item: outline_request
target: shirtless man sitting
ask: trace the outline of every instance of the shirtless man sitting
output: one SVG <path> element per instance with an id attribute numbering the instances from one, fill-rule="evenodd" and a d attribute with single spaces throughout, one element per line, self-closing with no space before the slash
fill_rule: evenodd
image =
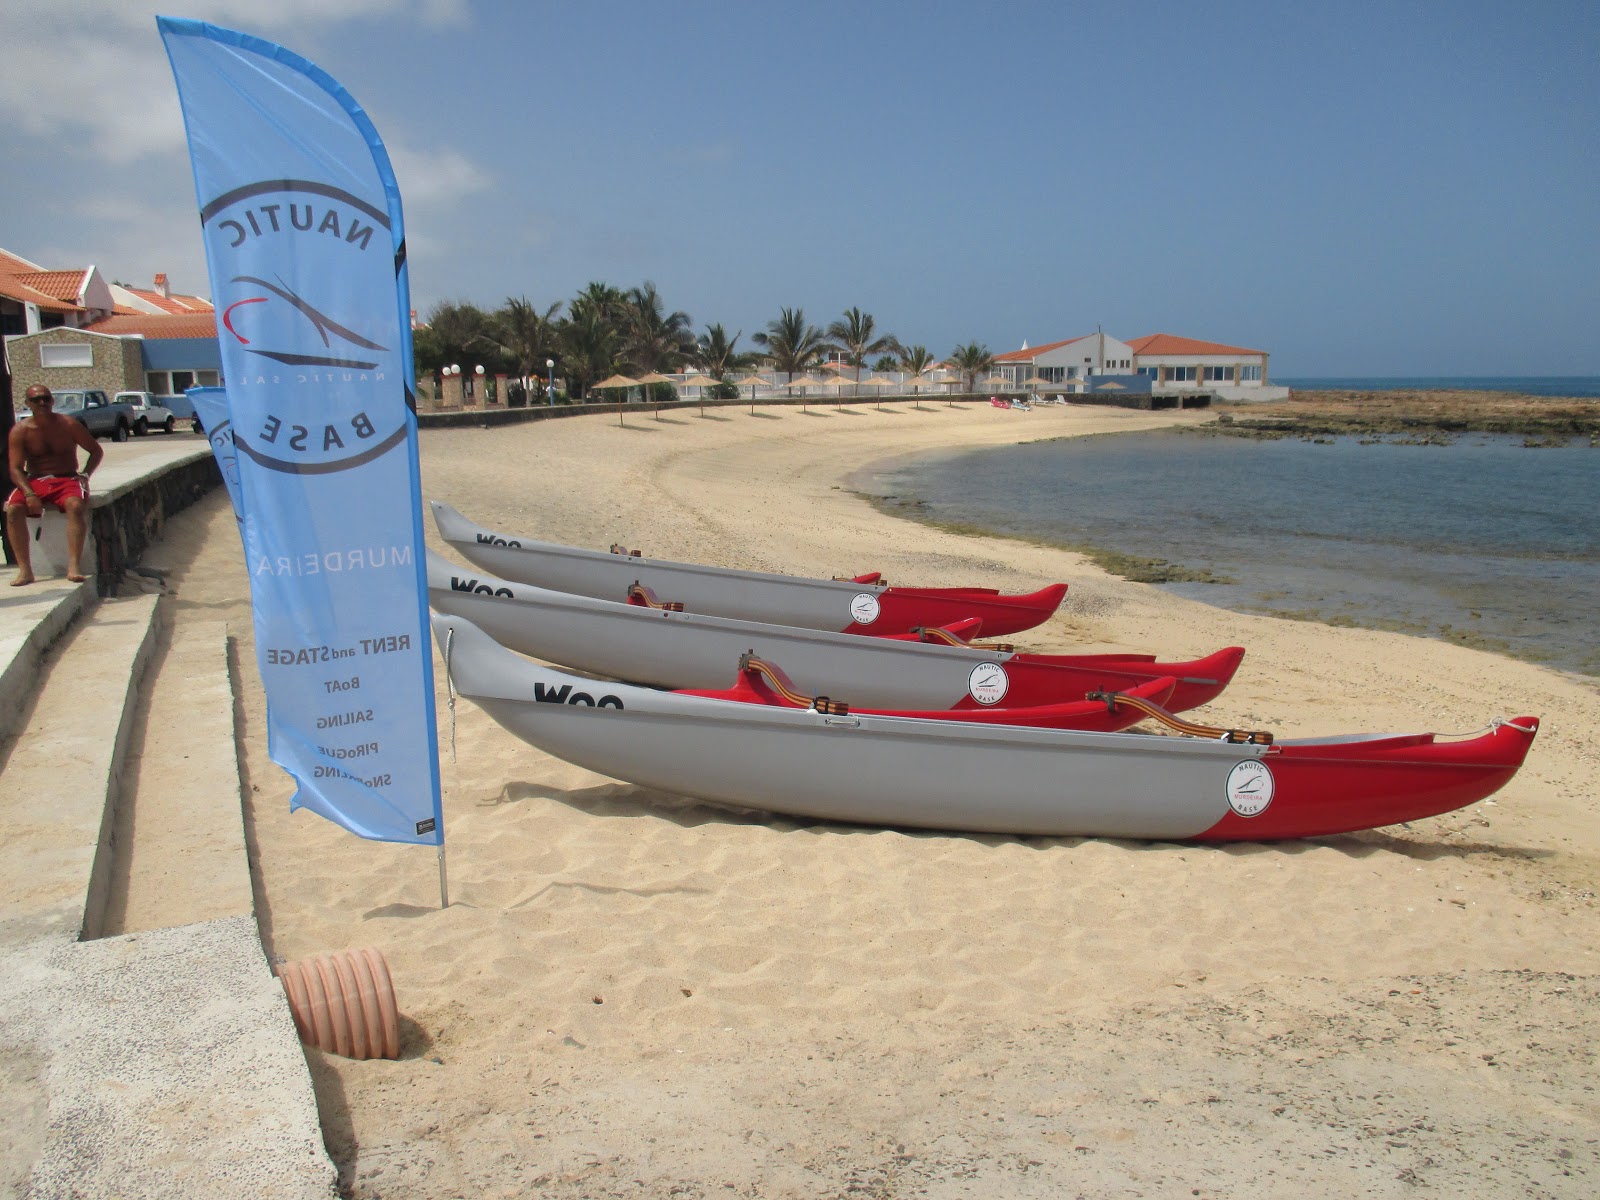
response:
<path id="1" fill-rule="evenodd" d="M 10 478 L 15 485 L 4 505 L 6 530 L 19 567 L 11 587 L 34 583 L 27 526 L 29 516 L 41 516 L 46 502 L 67 515 L 68 579 L 77 583 L 85 580 L 81 560 L 87 532 L 87 502 L 84 484 L 102 460 L 104 451 L 82 423 L 53 412 L 54 398 L 48 386 L 29 386 L 24 397 L 32 418 L 14 426 L 10 434 L 8 452 Z M 77 450 L 81 447 L 89 453 L 82 475 L 78 473 Z"/>

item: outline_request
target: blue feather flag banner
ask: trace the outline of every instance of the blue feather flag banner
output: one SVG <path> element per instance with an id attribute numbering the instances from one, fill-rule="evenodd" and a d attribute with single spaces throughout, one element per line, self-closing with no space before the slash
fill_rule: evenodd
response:
<path id="1" fill-rule="evenodd" d="M 244 520 L 237 452 L 233 444 L 231 418 L 225 389 L 218 387 L 199 387 L 189 389 L 185 394 L 205 431 L 232 506 L 242 539 L 244 535 Z"/>
<path id="2" fill-rule="evenodd" d="M 251 589 L 258 665 L 268 700 L 268 753 L 299 785 L 290 808 L 306 807 L 367 839 L 443 845 L 431 642 L 428 624 L 404 232 L 399 194 L 384 146 L 363 109 L 323 70 L 271 42 L 197 21 L 158 17 L 184 116 L 218 328 Z"/>

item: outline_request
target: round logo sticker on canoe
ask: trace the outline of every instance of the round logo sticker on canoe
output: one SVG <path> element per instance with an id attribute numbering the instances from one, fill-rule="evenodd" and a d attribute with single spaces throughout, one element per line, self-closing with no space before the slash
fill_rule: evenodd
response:
<path id="1" fill-rule="evenodd" d="M 974 667 L 969 675 L 968 692 L 978 704 L 991 705 L 999 703 L 1007 693 L 1009 686 L 1008 676 L 1003 666 L 997 663 L 981 663 Z"/>
<path id="2" fill-rule="evenodd" d="M 1248 818 L 1258 816 L 1268 808 L 1274 796 L 1274 780 L 1270 769 L 1260 760 L 1244 760 L 1235 764 L 1228 774 L 1226 785 L 1227 800 L 1231 809 L 1240 816 Z"/>
<path id="3" fill-rule="evenodd" d="M 860 593 L 854 596 L 850 604 L 850 611 L 852 619 L 855 623 L 866 625 L 875 622 L 880 614 L 880 604 L 876 596 L 870 593 Z"/>

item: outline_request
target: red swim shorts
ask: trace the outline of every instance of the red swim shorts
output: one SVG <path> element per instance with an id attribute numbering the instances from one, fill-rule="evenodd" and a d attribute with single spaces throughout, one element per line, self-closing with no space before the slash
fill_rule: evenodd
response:
<path id="1" fill-rule="evenodd" d="M 84 492 L 79 479 L 73 476 L 45 476 L 28 480 L 31 488 L 44 504 L 53 506 L 59 511 L 65 511 L 64 501 L 71 498 L 84 498 Z M 21 488 L 13 488 L 6 501 L 7 506 L 26 506 L 26 498 Z"/>

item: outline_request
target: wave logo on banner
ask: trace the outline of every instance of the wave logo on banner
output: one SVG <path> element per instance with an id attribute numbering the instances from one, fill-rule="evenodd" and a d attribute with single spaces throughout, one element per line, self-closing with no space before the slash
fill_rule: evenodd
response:
<path id="1" fill-rule="evenodd" d="M 403 221 L 399 194 L 383 143 L 362 109 L 336 81 L 305 59 L 262 39 L 195 21 L 159 17 L 158 24 L 176 80 L 188 137 L 223 362 L 230 453 L 235 457 L 246 559 L 251 581 L 258 663 L 268 699 L 269 752 L 299 783 L 290 807 L 308 807 L 366 838 L 442 845 L 431 643 L 427 615 Z"/>

